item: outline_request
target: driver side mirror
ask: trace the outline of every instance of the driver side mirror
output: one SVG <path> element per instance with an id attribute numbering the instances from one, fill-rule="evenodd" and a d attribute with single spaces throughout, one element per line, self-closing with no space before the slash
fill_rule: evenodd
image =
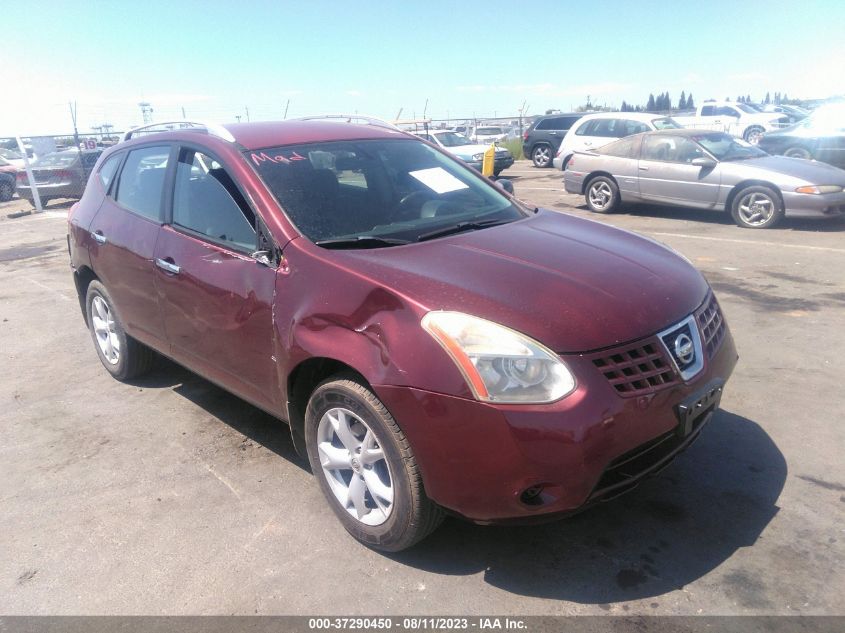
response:
<path id="1" fill-rule="evenodd" d="M 494 184 L 500 188 L 506 191 L 512 195 L 514 194 L 514 188 L 512 182 L 508 179 L 499 179 L 493 180 L 491 179 Z"/>
<path id="2" fill-rule="evenodd" d="M 717 162 L 709 158 L 705 157 L 699 157 L 691 160 L 691 165 L 698 167 L 710 169 L 715 168 Z"/>

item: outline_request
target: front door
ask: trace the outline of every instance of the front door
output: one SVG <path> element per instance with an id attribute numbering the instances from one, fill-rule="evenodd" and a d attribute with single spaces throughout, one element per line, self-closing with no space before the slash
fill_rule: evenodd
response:
<path id="1" fill-rule="evenodd" d="M 719 164 L 712 167 L 699 167 L 691 164 L 694 159 L 708 157 L 698 144 L 683 136 L 661 135 L 646 135 L 643 139 L 640 161 L 638 167 L 640 197 L 645 200 L 701 208 L 712 208 L 717 203 L 721 180 Z"/>
<path id="2" fill-rule="evenodd" d="M 178 153 L 172 209 L 169 223 L 163 227 L 156 246 L 157 284 L 165 328 L 174 359 L 249 401 L 266 409 L 277 410 L 280 397 L 273 350 L 273 306 L 276 269 L 256 261 L 251 255 L 257 248 L 257 216 L 223 166 L 214 158 L 198 150 L 183 147 Z"/>

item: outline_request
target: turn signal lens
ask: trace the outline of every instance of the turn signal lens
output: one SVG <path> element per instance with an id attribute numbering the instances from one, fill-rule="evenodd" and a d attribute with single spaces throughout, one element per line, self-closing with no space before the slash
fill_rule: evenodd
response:
<path id="1" fill-rule="evenodd" d="M 796 188 L 796 193 L 817 194 L 837 193 L 843 191 L 843 187 L 836 185 L 810 185 Z"/>

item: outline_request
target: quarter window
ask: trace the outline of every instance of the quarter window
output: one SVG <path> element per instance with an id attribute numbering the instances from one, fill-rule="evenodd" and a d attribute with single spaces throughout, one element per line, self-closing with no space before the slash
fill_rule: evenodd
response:
<path id="1" fill-rule="evenodd" d="M 117 183 L 116 201 L 124 207 L 141 215 L 157 221 L 161 220 L 161 205 L 162 193 L 170 148 L 169 146 L 152 146 L 130 151 Z"/>
<path id="2" fill-rule="evenodd" d="M 108 191 L 109 186 L 113 180 L 123 154 L 119 153 L 109 157 L 100 168 L 98 175 L 104 189 Z"/>
<path id="3" fill-rule="evenodd" d="M 228 173 L 214 158 L 195 150 L 182 148 L 177 165 L 173 210 L 173 224 L 207 237 L 216 242 L 222 242 L 241 250 L 255 251 L 256 240 L 255 215 Z"/>

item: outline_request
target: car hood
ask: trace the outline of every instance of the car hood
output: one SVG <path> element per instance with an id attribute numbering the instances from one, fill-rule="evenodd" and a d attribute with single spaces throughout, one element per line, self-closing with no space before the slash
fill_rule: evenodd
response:
<path id="1" fill-rule="evenodd" d="M 654 241 L 607 225 L 543 209 L 537 214 L 517 222 L 407 246 L 353 251 L 333 251 L 338 263 L 408 298 L 426 310 L 455 310 L 479 316 L 521 331 L 561 354 L 600 349 L 653 334 L 691 314 L 704 300 L 709 286 L 693 266 L 670 249 Z"/>
<path id="2" fill-rule="evenodd" d="M 845 186 L 845 170 L 840 169 L 826 163 L 810 160 L 780 156 L 767 156 L 763 157 L 739 161 L 727 161 L 722 163 L 723 168 L 738 173 L 742 173 L 744 177 L 750 177 L 749 172 L 765 172 L 769 175 L 773 172 L 781 175 L 785 181 L 793 182 L 797 180 L 805 181 L 812 184 L 829 184 Z"/>
<path id="3" fill-rule="evenodd" d="M 489 149 L 490 144 L 473 144 L 471 145 L 463 145 L 455 147 L 444 147 L 445 150 L 464 160 L 470 160 L 472 155 L 484 152 Z M 496 152 L 501 152 L 505 148 L 497 148 Z"/>

